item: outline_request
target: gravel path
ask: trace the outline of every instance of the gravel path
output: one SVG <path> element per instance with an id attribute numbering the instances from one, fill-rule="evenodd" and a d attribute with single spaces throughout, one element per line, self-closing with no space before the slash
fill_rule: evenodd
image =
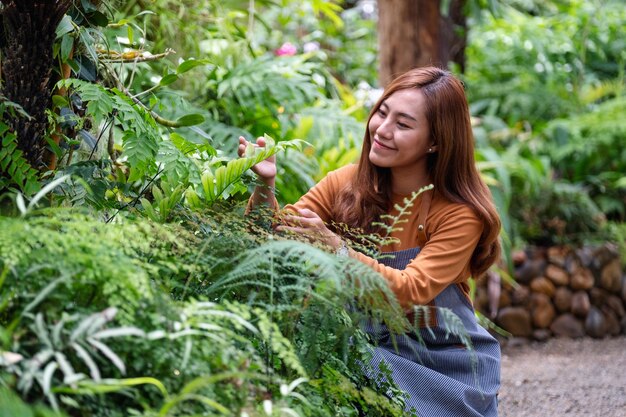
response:
<path id="1" fill-rule="evenodd" d="M 499 417 L 556 417 L 560 416 L 573 417 L 626 417 L 626 335 L 616 338 L 598 340 L 587 338 L 573 340 L 555 338 L 543 343 L 535 342 L 517 343 L 513 340 L 502 348 L 502 385 L 499 396 Z"/>

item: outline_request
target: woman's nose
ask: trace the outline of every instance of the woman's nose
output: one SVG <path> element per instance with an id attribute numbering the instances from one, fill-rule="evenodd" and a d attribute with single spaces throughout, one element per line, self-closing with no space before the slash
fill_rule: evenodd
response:
<path id="1" fill-rule="evenodd" d="M 380 137 L 387 139 L 391 139 L 391 138 L 393 134 L 392 125 L 389 120 L 390 119 L 386 119 L 381 122 L 381 124 L 377 127 L 376 132 L 376 134 Z"/>

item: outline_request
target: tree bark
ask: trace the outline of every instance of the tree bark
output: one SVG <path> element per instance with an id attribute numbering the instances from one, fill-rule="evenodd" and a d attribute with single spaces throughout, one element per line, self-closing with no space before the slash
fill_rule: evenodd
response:
<path id="1" fill-rule="evenodd" d="M 51 77 L 53 65 L 53 44 L 55 40 L 55 30 L 63 16 L 71 4 L 71 0 L 2 0 L 3 9 L 1 15 L 2 30 L 4 38 L 0 46 L 2 55 L 2 88 L 0 92 L 9 100 L 18 104 L 31 116 L 30 120 L 20 117 L 10 120 L 10 125 L 17 136 L 18 144 L 28 162 L 37 169 L 45 169 L 44 153 L 47 145 L 44 139 L 48 124 L 45 111 L 51 104 Z"/>
<path id="2" fill-rule="evenodd" d="M 446 68 L 450 61 L 459 63 L 462 71 L 465 65 L 464 51 L 466 44 L 466 23 L 463 11 L 465 0 L 451 0 L 447 14 L 441 15 L 441 0 L 378 0 L 379 83 L 384 86 L 396 76 L 412 68 L 431 65 Z"/>

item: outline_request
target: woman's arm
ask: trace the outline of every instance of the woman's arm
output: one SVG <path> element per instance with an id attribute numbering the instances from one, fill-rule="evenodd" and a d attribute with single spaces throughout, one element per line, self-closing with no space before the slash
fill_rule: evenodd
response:
<path id="1" fill-rule="evenodd" d="M 470 260 L 482 233 L 483 225 L 470 208 L 460 205 L 453 205 L 443 213 L 438 213 L 430 217 L 427 225 L 429 238 L 417 257 L 409 263 L 403 271 L 386 266 L 374 259 L 356 251 L 350 250 L 350 256 L 364 263 L 382 275 L 386 280 L 402 306 L 408 309 L 414 305 L 424 305 L 430 302 L 449 285 L 466 280 L 470 275 Z"/>
<path id="2" fill-rule="evenodd" d="M 429 239 L 421 249 L 419 255 L 409 263 L 405 269 L 401 270 L 387 266 L 373 258 L 352 249 L 348 249 L 348 256 L 360 261 L 382 275 L 397 298 L 401 306 L 408 309 L 415 305 L 426 305 L 449 285 L 465 281 L 470 275 L 470 260 L 482 233 L 483 225 L 470 208 L 460 205 L 451 205 L 442 212 L 436 213 L 429 218 L 428 229 Z M 284 218 L 285 222 L 279 229 L 308 235 L 336 250 L 342 247 L 342 240 L 328 229 L 324 221 L 315 213 L 307 209 L 302 209 L 291 215 Z"/>
<path id="3" fill-rule="evenodd" d="M 257 175 L 259 181 L 254 190 L 248 204 L 248 210 L 264 205 L 278 210 L 278 205 L 276 201 L 274 193 L 275 185 L 275 179 L 277 171 L 276 166 L 276 158 L 273 154 L 272 156 L 252 167 L 252 171 Z M 249 142 L 242 136 L 239 137 L 238 155 L 243 158 L 247 147 L 252 146 L 262 148 L 266 147 L 266 140 L 262 137 L 258 138 L 256 144 Z"/>

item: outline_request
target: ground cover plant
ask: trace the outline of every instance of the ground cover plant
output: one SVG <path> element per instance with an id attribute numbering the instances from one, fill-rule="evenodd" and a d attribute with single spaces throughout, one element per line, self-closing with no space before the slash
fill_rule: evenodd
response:
<path id="1" fill-rule="evenodd" d="M 14 416 L 186 416 L 190 415 L 277 416 L 402 416 L 403 397 L 391 382 L 366 378 L 367 341 L 358 324 L 365 316 L 382 319 L 398 332 L 411 327 L 381 279 L 362 265 L 332 256 L 322 248 L 273 232 L 266 212 L 244 217 L 245 201 L 254 182 L 248 168 L 271 154 L 279 154 L 279 202 L 293 202 L 327 172 L 356 159 L 376 80 L 373 9 L 330 1 L 169 1 L 23 1 L 2 1 L 2 91 L 0 111 L 0 410 Z M 474 116 L 478 164 L 492 190 L 504 221 L 503 240 L 508 249 L 522 242 L 576 242 L 624 235 L 623 121 L 623 63 L 618 32 L 626 17 L 616 2 L 604 2 L 598 13 L 583 2 L 499 1 L 495 9 L 482 10 L 479 2 L 468 2 L 473 17 L 465 78 Z M 15 13 L 45 3 L 49 8 L 32 27 L 47 27 L 46 37 L 16 25 Z M 237 137 L 265 136 L 271 146 L 262 154 L 249 149 L 244 158 L 236 158 Z M 11 51 L 27 38 L 35 56 L 20 73 L 21 57 Z M 452 337 L 464 342 L 463 329 L 452 315 L 447 322 Z M 23 96 L 50 97 L 20 107 Z M 35 94 L 10 87 L 26 84 L 40 89 Z M 550 25 L 552 38 L 537 34 Z M 517 39 L 506 37 L 514 29 L 523 34 Z"/>

